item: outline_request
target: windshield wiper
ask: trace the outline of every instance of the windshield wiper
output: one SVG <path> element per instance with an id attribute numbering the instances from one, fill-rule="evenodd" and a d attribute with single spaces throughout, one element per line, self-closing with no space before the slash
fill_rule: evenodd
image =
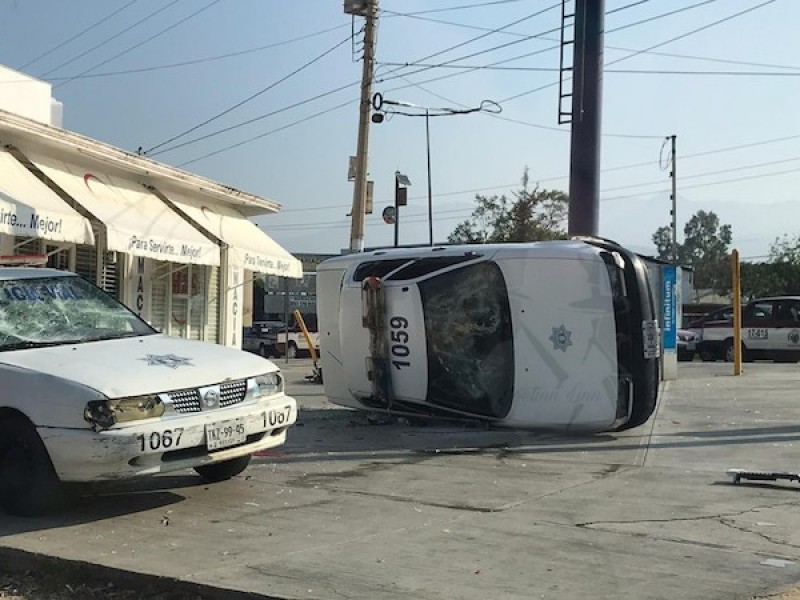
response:
<path id="1" fill-rule="evenodd" d="M 0 346 L 0 352 L 5 351 L 9 351 L 23 349 L 36 348 L 51 347 L 55 346 L 75 344 L 84 342 L 86 340 L 64 340 L 41 342 L 42 341 L 20 340 L 21 341 L 14 342 Z"/>

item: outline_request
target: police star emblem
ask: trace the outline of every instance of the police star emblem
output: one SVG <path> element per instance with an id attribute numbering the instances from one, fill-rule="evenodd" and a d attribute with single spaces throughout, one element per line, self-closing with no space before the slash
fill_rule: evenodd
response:
<path id="1" fill-rule="evenodd" d="M 142 360 L 146 361 L 148 366 L 164 366 L 175 369 L 181 366 L 193 366 L 190 358 L 177 356 L 173 354 L 157 355 L 147 354 Z"/>
<path id="2" fill-rule="evenodd" d="M 573 333 L 565 328 L 564 324 L 562 324 L 558 327 L 553 327 L 551 336 L 548 338 L 552 341 L 554 350 L 560 350 L 566 353 L 567 347 L 572 346 L 571 335 Z"/>

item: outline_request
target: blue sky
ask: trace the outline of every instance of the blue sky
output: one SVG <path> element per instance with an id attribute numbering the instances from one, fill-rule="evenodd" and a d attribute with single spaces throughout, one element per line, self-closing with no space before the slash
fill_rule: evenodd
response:
<path id="1" fill-rule="evenodd" d="M 352 183 L 347 181 L 348 156 L 356 150 L 361 20 L 344 15 L 341 1 L 303 0 L 0 0 L 0 62 L 53 83 L 55 96 L 64 103 L 64 127 L 129 150 L 141 147 L 153 157 L 280 202 L 284 211 L 255 221 L 291 252 L 336 252 L 349 246 Z M 604 84 L 600 233 L 643 252 L 652 252 L 651 234 L 669 221 L 668 175 L 658 164 L 664 136 L 678 135 L 678 230 L 697 209 L 713 210 L 733 228 L 734 244 L 746 258 L 764 256 L 775 237 L 800 231 L 800 35 L 800 3 L 795 0 L 606 0 L 606 62 L 625 59 L 607 67 Z M 557 123 L 557 80 L 560 3 L 553 0 L 381 0 L 375 90 L 392 99 L 433 107 L 477 106 L 483 99 L 501 102 L 502 115 L 471 114 L 430 120 L 435 241 L 442 241 L 473 210 L 475 193 L 500 194 L 516 190 L 525 166 L 542 187 L 568 189 L 569 129 Z M 392 202 L 395 169 L 406 173 L 412 181 L 409 204 L 401 214 L 400 243 L 425 243 L 428 235 L 424 119 L 399 116 L 371 128 L 369 172 L 375 183 L 375 213 L 366 219 L 366 246 L 392 244 L 393 228 L 380 220 L 381 209 Z M 462 69 L 501 62 L 512 69 Z M 438 66 L 398 68 L 384 63 L 415 63 Z M 749 12 L 718 24 L 714 23 L 751 8 Z M 640 52 L 682 35 L 650 52 Z M 165 142 L 196 126 L 188 135 Z"/>

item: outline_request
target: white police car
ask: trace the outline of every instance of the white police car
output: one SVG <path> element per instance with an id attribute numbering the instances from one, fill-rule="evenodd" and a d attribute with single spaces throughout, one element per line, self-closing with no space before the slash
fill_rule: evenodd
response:
<path id="1" fill-rule="evenodd" d="M 252 453 L 282 444 L 297 415 L 296 400 L 284 394 L 282 375 L 274 364 L 258 356 L 222 346 L 161 335 L 110 296 L 74 274 L 47 268 L 0 268 L 0 494 L 0 507 L 11 514 L 36 515 L 47 511 L 58 500 L 62 482 L 82 482 L 135 477 L 193 467 L 208 482 L 230 478 L 247 468 Z"/>

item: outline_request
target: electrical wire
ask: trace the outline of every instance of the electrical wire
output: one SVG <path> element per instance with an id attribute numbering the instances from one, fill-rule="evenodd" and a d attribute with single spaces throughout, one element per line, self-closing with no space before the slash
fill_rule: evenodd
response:
<path id="1" fill-rule="evenodd" d="M 220 2 L 222 0 L 213 0 L 203 7 L 195 11 L 173 24 L 159 31 L 143 40 L 86 70 L 78 75 L 83 75 L 118 58 L 148 43 L 154 39 L 174 29 Z M 77 78 L 77 77 L 60 82 L 53 87 L 55 88 L 60 87 L 69 83 Z"/>
<path id="2" fill-rule="evenodd" d="M 254 136 L 214 151 L 181 163 L 177 166 L 182 167 L 219 154 L 226 151 L 233 149 L 275 133 L 282 131 L 299 124 L 304 123 L 310 120 L 352 104 L 356 103 L 358 100 L 349 100 L 338 105 L 318 112 L 293 122 L 264 133 Z"/>
<path id="3" fill-rule="evenodd" d="M 794 77 L 800 76 L 800 72 L 743 71 L 721 70 L 706 70 L 702 71 L 696 70 L 656 69 L 604 69 L 604 74 L 658 75 L 717 76 L 761 76 Z M 533 72 L 558 72 L 562 70 L 557 67 L 534 67 L 512 66 L 480 65 L 429 65 L 424 63 L 417 66 L 428 66 L 432 68 L 460 69 L 473 71 L 478 70 Z M 403 66 L 405 63 L 381 62 L 382 66 Z"/>
<path id="4" fill-rule="evenodd" d="M 234 52 L 197 59 L 151 66 L 90 74 L 55 77 L 50 77 L 47 81 L 56 82 L 61 80 L 74 79 L 100 78 L 157 71 L 207 63 L 258 52 L 282 46 L 312 38 L 326 33 L 350 26 L 346 24 L 332 27 L 291 39 Z"/>
<path id="5" fill-rule="evenodd" d="M 755 147 L 780 142 L 800 139 L 800 134 L 725 147 L 685 155 L 680 158 L 684 160 Z M 775 165 L 800 160 L 800 156 L 791 158 L 739 166 L 732 168 L 683 176 L 681 180 L 705 177 L 749 169 Z M 681 190 L 698 188 L 751 179 L 781 175 L 800 171 L 800 169 L 790 169 L 782 171 L 764 174 L 759 174 L 688 186 L 681 186 Z M 447 192 L 435 193 L 434 197 L 440 197 L 451 196 L 510 188 L 519 184 L 519 181 L 500 185 L 490 186 Z M 317 206 L 282 210 L 281 213 L 314 211 L 340 209 L 347 209 L 351 205 L 339 205 Z M 666 188 L 657 190 L 645 191 L 619 196 L 601 198 L 601 201 L 606 201 L 639 197 L 647 194 L 670 193 Z M 647 161 L 603 169 L 600 172 L 611 172 L 655 165 L 656 161 Z M 665 183 L 661 180 L 650 182 L 603 189 L 602 193 Z M 568 179 L 567 175 L 535 179 L 538 183 Z M 408 200 L 425 199 L 427 195 L 411 196 Z M 453 209 L 467 213 L 473 209 Z M 328 221 L 320 224 L 332 223 Z"/>
<path id="6" fill-rule="evenodd" d="M 737 60 L 713 57 L 652 51 L 644 51 L 644 53 L 655 56 L 730 64 L 746 66 L 793 70 L 800 70 L 800 66 Z M 388 16 L 396 16 L 413 17 L 425 21 L 456 27 L 480 31 L 494 31 L 490 28 L 438 19 L 415 17 L 418 13 L 394 13 Z M 627 52 L 639 52 L 639 50 L 605 44 L 605 49 Z M 519 37 L 529 38 L 529 34 L 504 30 L 498 33 Z M 543 40 L 559 42 L 559 39 L 540 36 Z M 607 15 L 620 9 L 606 13 Z"/>
<path id="7" fill-rule="evenodd" d="M 99 48 L 113 41 L 122 35 L 135 28 L 181 1 L 182 0 L 172 0 L 172 1 L 153 12 L 150 13 L 138 21 L 79 54 L 42 74 L 39 78 L 45 78 L 52 73 L 67 65 L 72 63 Z"/>
<path id="8" fill-rule="evenodd" d="M 561 6 L 561 1 L 554 4 L 497 28 L 492 29 L 479 35 L 426 56 L 407 64 L 406 67 L 411 67 L 417 62 L 427 61 L 427 60 L 473 43 L 489 36 L 503 31 L 508 28 L 530 19 L 534 18 Z M 448 61 L 446 64 L 462 60 L 491 51 L 526 41 L 530 39 L 534 39 L 540 34 L 537 34 L 487 50 Z M 549 30 L 540 35 L 545 35 L 559 30 L 560 28 Z M 387 75 L 391 75 L 401 69 L 396 69 Z M 382 82 L 388 79 L 382 79 L 375 82 Z M 418 70 L 411 74 L 417 73 L 422 71 Z M 423 72 L 428 69 L 422 69 Z"/>
<path id="9" fill-rule="evenodd" d="M 32 64 L 49 55 L 71 42 L 77 39 L 118 14 L 137 2 L 139 0 L 130 0 L 128 3 L 80 31 L 67 39 L 52 47 L 48 50 L 20 66 L 18 70 L 23 70 Z"/>
<path id="10" fill-rule="evenodd" d="M 180 138 L 216 120 L 251 101 L 289 79 L 314 64 L 340 47 L 352 39 L 349 35 L 341 41 L 289 73 L 286 75 L 240 101 L 207 119 L 160 143 L 155 145 L 142 153 L 149 156 L 153 151 L 163 147 Z"/>
<path id="11" fill-rule="evenodd" d="M 776 0 L 766 0 L 765 2 L 738 12 L 685 33 L 678 35 L 648 47 L 644 49 L 638 50 L 624 57 L 611 61 L 606 65 L 609 66 L 630 59 L 641 54 L 680 40 L 692 35 L 721 24 L 770 4 Z M 552 87 L 559 84 L 555 82 L 550 84 L 532 89 L 501 100 L 500 103 L 504 104 L 539 91 L 548 87 Z M 669 15 L 675 14 L 674 11 Z M 689 10 L 688 6 L 685 10 Z"/>
<path id="12" fill-rule="evenodd" d="M 495 5 L 515 3 L 526 0 L 493 0 L 490 1 L 473 4 L 439 8 L 420 11 L 416 11 L 412 13 L 395 13 L 392 11 L 387 11 L 383 10 L 380 12 L 385 12 L 400 16 L 417 15 L 433 13 L 454 11 L 459 10 L 463 10 L 475 8 L 480 8 Z"/>
<path id="13" fill-rule="evenodd" d="M 152 155 L 156 155 L 164 153 L 196 143 L 259 121 L 294 108 L 304 105 L 319 99 L 325 97 L 352 87 L 359 86 L 361 82 L 355 81 L 324 92 L 315 96 L 272 111 L 247 120 L 186 141 L 161 150 Z M 351 100 L 347 102 L 339 105 L 318 114 L 324 114 L 332 111 L 357 101 Z M 258 139 L 270 134 L 269 133 L 251 139 Z M 304 120 L 300 120 L 293 123 L 293 125 L 304 122 Z M 227 149 L 237 147 L 242 144 L 235 144 Z M 216 152 L 208 155 L 219 154 Z"/>

